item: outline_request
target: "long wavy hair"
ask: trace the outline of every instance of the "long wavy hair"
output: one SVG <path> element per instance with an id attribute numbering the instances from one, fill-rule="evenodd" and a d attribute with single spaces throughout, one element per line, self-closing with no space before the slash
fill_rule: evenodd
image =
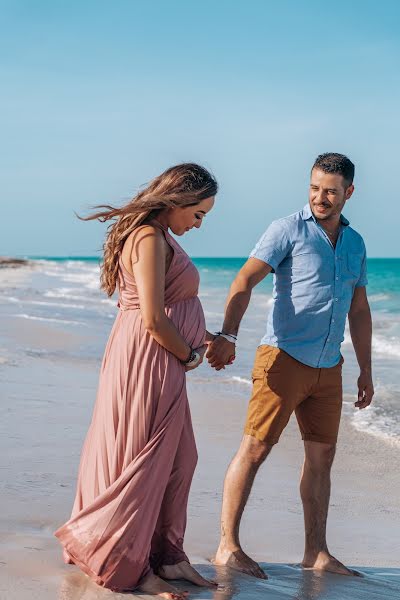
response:
<path id="1" fill-rule="evenodd" d="M 214 196 L 218 190 L 218 184 L 213 175 L 204 168 L 194 163 L 183 163 L 170 168 L 155 178 L 124 206 L 118 208 L 108 205 L 102 205 L 94 206 L 93 209 L 102 209 L 86 217 L 77 216 L 82 220 L 114 221 L 108 226 L 103 249 L 103 260 L 101 266 L 101 288 L 111 297 L 116 288 L 118 273 L 118 260 L 125 241 L 134 229 L 156 217 L 162 210 L 195 205 L 207 198 Z"/>

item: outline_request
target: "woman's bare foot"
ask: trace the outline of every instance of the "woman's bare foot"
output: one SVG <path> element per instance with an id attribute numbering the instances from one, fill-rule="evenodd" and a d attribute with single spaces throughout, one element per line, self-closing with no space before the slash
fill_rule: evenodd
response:
<path id="1" fill-rule="evenodd" d="M 158 596 L 167 600 L 186 600 L 188 592 L 182 592 L 178 590 L 153 573 L 151 572 L 146 576 L 138 587 L 137 590 L 145 593 Z"/>
<path id="2" fill-rule="evenodd" d="M 361 574 L 354 570 L 348 569 L 347 567 L 326 551 L 322 551 L 315 555 L 305 555 L 302 564 L 303 568 L 308 569 L 312 569 L 324 571 L 347 576 L 361 576 Z"/>
<path id="3" fill-rule="evenodd" d="M 217 566 L 226 566 L 238 571 L 248 574 L 261 579 L 268 579 L 266 574 L 256 562 L 243 552 L 242 548 L 238 548 L 234 550 L 230 550 L 225 548 L 220 545 L 218 549 L 215 557 L 211 562 Z"/>
<path id="4" fill-rule="evenodd" d="M 217 584 L 204 578 L 193 568 L 191 564 L 186 561 L 181 562 L 173 565 L 164 565 L 158 569 L 158 574 L 164 579 L 168 579 L 172 580 L 183 579 L 192 583 L 198 586 L 211 588 L 217 586 Z"/>

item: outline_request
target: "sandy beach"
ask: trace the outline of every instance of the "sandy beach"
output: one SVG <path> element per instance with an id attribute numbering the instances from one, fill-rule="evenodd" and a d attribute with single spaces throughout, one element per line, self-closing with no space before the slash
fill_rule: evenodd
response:
<path id="1" fill-rule="evenodd" d="M 190 598 L 219 600 L 257 598 L 305 600 L 312 599 L 394 599 L 400 597 L 400 446 L 355 429 L 348 418 L 343 418 L 334 470 L 328 539 L 332 553 L 363 574 L 363 578 L 350 578 L 304 571 L 299 567 L 303 546 L 303 520 L 298 488 L 298 481 L 302 458 L 302 444 L 294 419 L 258 476 L 242 523 L 242 541 L 247 552 L 261 562 L 269 576 L 268 581 L 261 581 L 221 568 L 215 569 L 210 561 L 217 544 L 223 479 L 226 468 L 240 441 L 247 401 L 246 393 L 229 394 L 216 378 L 212 387 L 206 378 L 207 366 L 201 366 L 205 381 L 189 379 L 188 388 L 199 454 L 199 461 L 190 497 L 186 550 L 201 572 L 222 584 L 216 592 L 179 585 L 182 589 L 190 589 Z M 95 585 L 76 568 L 62 564 L 60 547 L 52 532 L 68 518 L 72 504 L 81 445 L 89 423 L 97 385 L 98 360 L 66 359 L 62 353 L 67 348 L 80 348 L 85 331 L 56 331 L 49 322 L 15 319 L 2 319 L 0 351 L 1 400 L 0 441 L 2 501 L 0 523 L 0 597 L 9 600 L 92 600 L 104 598 L 125 598 L 127 594 L 114 594 Z M 2 285 L 18 287 L 27 271 L 2 269 Z M 53 350 L 49 357 L 43 352 Z"/>

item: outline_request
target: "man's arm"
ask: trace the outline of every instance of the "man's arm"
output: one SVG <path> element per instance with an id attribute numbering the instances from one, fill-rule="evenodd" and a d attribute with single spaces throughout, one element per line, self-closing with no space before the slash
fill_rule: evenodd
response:
<path id="1" fill-rule="evenodd" d="M 374 394 L 374 388 L 372 380 L 371 361 L 372 323 L 370 308 L 368 301 L 365 287 L 356 287 L 353 298 L 348 317 L 351 336 L 357 359 L 360 369 L 360 375 L 358 379 L 358 400 L 354 405 L 361 409 L 370 405 Z"/>
<path id="2" fill-rule="evenodd" d="M 253 288 L 272 271 L 272 267 L 264 261 L 257 258 L 249 258 L 243 267 L 239 271 L 230 288 L 225 307 L 225 315 L 222 332 L 224 333 L 237 334 L 241 321 L 250 301 Z M 218 370 L 222 369 L 228 363 L 230 358 L 235 355 L 235 345 L 222 337 L 217 337 L 210 346 L 206 356 L 210 365 Z"/>

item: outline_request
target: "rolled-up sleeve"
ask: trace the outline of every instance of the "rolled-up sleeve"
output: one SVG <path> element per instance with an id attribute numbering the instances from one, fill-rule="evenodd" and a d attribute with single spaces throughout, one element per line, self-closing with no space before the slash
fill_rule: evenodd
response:
<path id="1" fill-rule="evenodd" d="M 257 258 L 269 264 L 272 268 L 275 271 L 284 258 L 288 255 L 292 248 L 285 221 L 281 220 L 280 222 L 279 220 L 271 223 L 271 224 L 259 240 L 249 255 L 250 258 Z"/>
<path id="2" fill-rule="evenodd" d="M 364 245 L 364 252 L 363 259 L 361 265 L 360 277 L 359 278 L 355 286 L 356 287 L 363 287 L 367 285 L 368 284 L 367 271 L 367 259 L 365 247 Z"/>

